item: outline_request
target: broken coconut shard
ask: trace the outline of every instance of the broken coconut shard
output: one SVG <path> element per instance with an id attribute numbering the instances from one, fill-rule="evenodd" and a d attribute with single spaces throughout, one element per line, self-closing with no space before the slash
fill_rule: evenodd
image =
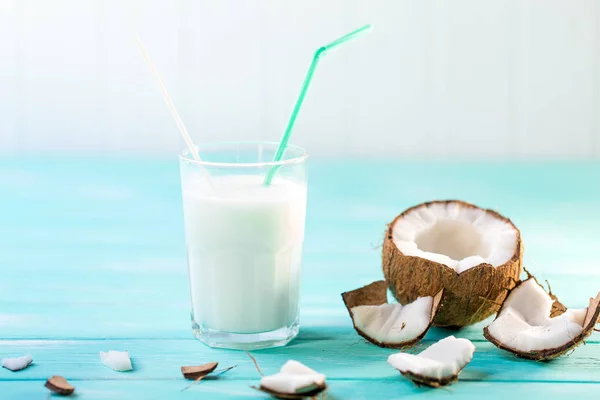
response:
<path id="1" fill-rule="evenodd" d="M 71 385 L 68 382 L 64 377 L 60 376 L 53 376 L 45 382 L 45 387 L 54 392 L 60 395 L 67 396 L 73 394 L 76 389 Z"/>
<path id="2" fill-rule="evenodd" d="M 566 353 L 581 344 L 587 336 L 591 334 L 600 317 L 600 293 L 594 298 L 590 299 L 589 306 L 583 309 L 567 309 L 552 295 L 546 292 L 532 275 L 526 280 L 520 283 L 508 294 L 496 318 L 484 331 L 485 338 L 498 347 L 521 357 L 536 360 L 550 360 Z"/>
<path id="3" fill-rule="evenodd" d="M 510 220 L 491 210 L 484 209 L 462 201 L 450 200 L 424 203 L 404 211 L 389 224 L 384 240 L 382 258 L 382 266 L 385 278 L 392 293 L 401 304 L 408 304 L 420 297 L 433 296 L 444 288 L 441 304 L 433 322 L 433 326 L 448 327 L 461 327 L 481 321 L 497 311 L 509 290 L 515 286 L 522 271 L 522 244 L 520 232 Z"/>
<path id="4" fill-rule="evenodd" d="M 22 357 L 10 358 L 4 358 L 2 361 L 2 367 L 3 367 L 14 372 L 17 371 L 22 370 L 28 367 L 33 361 L 31 355 L 20 356 Z"/>
<path id="5" fill-rule="evenodd" d="M 130 371 L 133 369 L 131 361 L 127 351 L 122 352 L 118 351 L 111 350 L 107 352 L 100 352 L 101 362 L 106 366 L 118 372 Z"/>
<path id="6" fill-rule="evenodd" d="M 294 360 L 289 360 L 281 367 L 280 372 L 273 375 L 262 377 L 258 390 L 262 391 L 276 398 L 285 399 L 297 400 L 316 396 L 324 392 L 327 388 L 325 375 L 321 374 Z"/>
<path id="7" fill-rule="evenodd" d="M 197 366 L 182 366 L 181 371 L 185 379 L 194 380 L 203 377 L 213 372 L 218 366 L 218 362 L 212 362 L 203 365 Z"/>
<path id="8" fill-rule="evenodd" d="M 439 306 L 443 291 L 442 289 L 434 296 L 421 297 L 406 305 L 398 304 L 388 304 L 387 299 L 387 290 L 388 286 L 385 281 L 377 281 L 361 288 L 348 292 L 343 293 L 342 297 L 352 319 L 354 327 L 357 333 L 369 341 L 381 347 L 392 348 L 403 348 L 412 346 L 423 338 L 431 326 Z"/>
<path id="9" fill-rule="evenodd" d="M 402 353 L 393 354 L 388 357 L 388 363 L 396 369 L 404 376 L 416 383 L 436 387 L 444 386 L 457 380 L 459 372 L 472 360 L 475 347 L 468 339 L 457 339 L 453 335 L 439 341 L 417 355 Z"/>

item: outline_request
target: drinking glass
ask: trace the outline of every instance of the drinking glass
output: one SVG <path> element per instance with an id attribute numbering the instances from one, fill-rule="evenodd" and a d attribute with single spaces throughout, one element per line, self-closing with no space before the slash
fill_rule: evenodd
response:
<path id="1" fill-rule="evenodd" d="M 306 206 L 306 167 L 307 153 L 300 147 L 288 146 L 281 161 L 273 162 L 278 143 L 265 142 L 222 142 L 198 146 L 200 161 L 194 159 L 187 150 L 180 155 L 180 167 L 191 301 L 191 317 L 194 336 L 211 347 L 250 349 L 283 346 L 293 339 L 299 331 L 298 314 L 302 251 L 304 237 Z M 268 170 L 277 172 L 269 186 L 264 183 Z"/>

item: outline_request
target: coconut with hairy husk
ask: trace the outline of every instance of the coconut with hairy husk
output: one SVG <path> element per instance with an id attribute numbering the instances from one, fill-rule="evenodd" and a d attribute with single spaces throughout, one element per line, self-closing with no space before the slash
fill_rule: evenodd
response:
<path id="1" fill-rule="evenodd" d="M 383 281 L 377 281 L 363 287 L 342 294 L 343 300 L 352 319 L 354 327 L 357 333 L 369 341 L 381 347 L 394 348 L 403 348 L 412 346 L 418 342 L 425 336 L 431 325 L 439 306 L 443 291 L 438 292 L 435 296 L 429 296 L 416 299 L 414 302 L 404 305 L 398 303 L 394 304 L 387 303 L 387 283 Z"/>
<path id="2" fill-rule="evenodd" d="M 587 308 L 577 309 L 568 309 L 557 300 L 556 296 L 546 292 L 534 277 L 530 276 L 527 280 L 520 283 L 509 292 L 495 320 L 483 330 L 485 338 L 500 348 L 508 351 L 520 357 L 537 360 L 549 360 L 564 354 L 573 349 L 583 342 L 585 338 L 591 334 L 600 317 L 600 292 L 596 297 L 591 299 Z"/>
<path id="3" fill-rule="evenodd" d="M 450 200 L 424 203 L 406 210 L 390 223 L 384 239 L 382 261 L 384 275 L 391 291 L 400 303 L 407 304 L 421 297 L 433 296 L 443 289 L 443 297 L 433 322 L 433 326 L 448 327 L 461 327 L 478 322 L 497 312 L 507 294 L 516 284 L 522 271 L 522 245 L 520 233 L 511 221 L 492 210 L 484 209 L 462 201 Z"/>

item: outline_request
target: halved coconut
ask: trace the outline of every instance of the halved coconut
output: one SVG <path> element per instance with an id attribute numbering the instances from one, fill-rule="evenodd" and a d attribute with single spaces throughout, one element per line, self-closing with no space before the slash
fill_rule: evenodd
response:
<path id="1" fill-rule="evenodd" d="M 595 326 L 599 322 L 600 310 L 600 292 L 595 298 L 590 300 L 589 307 L 581 309 L 566 309 L 555 297 L 547 293 L 534 277 L 530 277 L 511 290 L 495 320 L 484 331 L 484 337 L 498 347 L 513 353 L 518 356 L 536 360 L 548 360 L 559 356 L 581 344 L 585 338 L 591 334 Z"/>
<path id="2" fill-rule="evenodd" d="M 458 374 L 472 359 L 475 347 L 468 339 L 457 339 L 453 335 L 439 341 L 417 355 L 402 353 L 393 354 L 388 357 L 388 363 L 398 370 L 403 375 L 415 382 L 434 387 L 438 387 L 446 385 L 458 379 Z"/>
<path id="3" fill-rule="evenodd" d="M 441 304 L 433 322 L 433 326 L 460 327 L 481 321 L 496 312 L 510 289 L 514 287 L 522 271 L 522 246 L 520 233 L 510 220 L 491 210 L 482 209 L 466 202 L 450 200 L 429 202 L 410 208 L 397 217 L 388 227 L 384 240 L 382 259 L 383 272 L 393 294 L 400 303 L 407 304 L 420 297 L 433 296 L 444 288 Z"/>
<path id="4" fill-rule="evenodd" d="M 297 361 L 293 360 L 289 360 L 281 367 L 280 372 L 269 376 L 263 376 L 258 389 L 276 398 L 285 399 L 302 399 L 315 396 L 326 390 L 325 375 L 319 373 Z"/>
<path id="5" fill-rule="evenodd" d="M 424 337 L 431 325 L 439 306 L 443 291 L 442 289 L 434 296 L 421 297 L 406 305 L 398 304 L 388 304 L 387 299 L 387 283 L 383 281 L 377 281 L 361 288 L 348 292 L 343 293 L 342 297 L 351 317 L 357 333 L 369 341 L 381 347 L 394 348 L 400 348 L 412 346 Z"/>

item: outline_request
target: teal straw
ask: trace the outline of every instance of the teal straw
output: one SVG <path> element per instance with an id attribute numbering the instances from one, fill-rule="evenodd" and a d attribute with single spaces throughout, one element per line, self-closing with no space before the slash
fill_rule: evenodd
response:
<path id="1" fill-rule="evenodd" d="M 286 149 L 297 117 L 311 82 L 320 57 L 330 50 L 356 37 L 360 34 L 372 29 L 372 25 L 367 24 L 328 44 L 317 49 L 308 70 L 305 78 L 298 98 L 296 102 L 284 133 L 272 162 L 277 162 L 281 161 Z M 278 166 L 272 166 L 267 173 L 264 182 L 265 187 L 270 185 L 279 168 Z"/>

